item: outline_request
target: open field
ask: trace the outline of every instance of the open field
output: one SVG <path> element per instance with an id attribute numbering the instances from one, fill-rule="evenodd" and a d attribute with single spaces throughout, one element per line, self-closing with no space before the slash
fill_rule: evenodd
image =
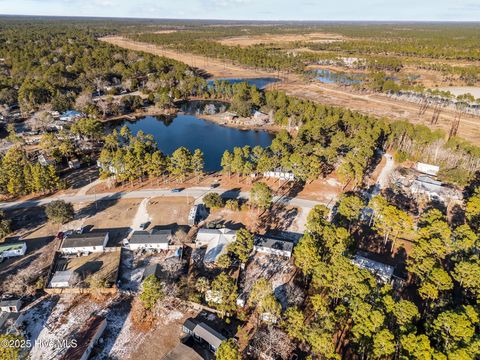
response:
<path id="1" fill-rule="evenodd" d="M 354 93 L 344 88 L 331 84 L 322 84 L 318 82 L 310 83 L 295 75 L 289 75 L 281 82 L 274 85 L 278 89 L 284 90 L 288 95 L 336 106 L 341 106 L 370 115 L 392 119 L 403 119 L 411 122 L 424 124 L 435 129 L 442 129 L 448 133 L 456 114 L 450 110 L 443 110 L 436 125 L 431 125 L 430 122 L 433 115 L 433 110 L 429 109 L 423 114 L 419 114 L 419 105 L 415 103 L 393 99 L 384 94 L 374 94 Z M 210 59 L 205 57 L 163 49 L 151 44 L 141 43 L 118 37 L 108 37 L 103 40 L 115 45 L 138 51 L 143 51 L 158 55 L 170 57 L 176 60 L 184 62 L 191 66 L 200 68 L 214 77 L 244 77 L 249 78 L 276 75 L 269 72 L 251 69 L 214 59 Z M 478 143 L 480 139 L 480 119 L 477 117 L 464 115 L 459 126 L 458 135 L 474 143 Z"/>
<path id="2" fill-rule="evenodd" d="M 321 32 L 312 32 L 314 33 L 300 34 L 269 34 L 249 36 L 230 37 L 217 41 L 224 45 L 235 46 L 240 46 L 244 47 L 259 44 L 277 44 L 300 41 L 305 42 L 329 43 L 343 40 L 345 38 L 341 35 Z"/>

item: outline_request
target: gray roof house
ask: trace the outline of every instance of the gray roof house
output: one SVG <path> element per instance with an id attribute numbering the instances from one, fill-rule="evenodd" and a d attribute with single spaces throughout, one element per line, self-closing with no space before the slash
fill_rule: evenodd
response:
<path id="1" fill-rule="evenodd" d="M 0 303 L 0 311 L 6 312 L 11 313 L 9 312 L 14 312 L 16 313 L 20 311 L 22 304 L 22 303 L 21 299 L 9 299 L 7 300 L 1 300 Z"/>
<path id="2" fill-rule="evenodd" d="M 168 250 L 169 245 L 172 239 L 172 230 L 158 230 L 149 232 L 147 231 L 135 231 L 130 238 L 129 242 L 129 246 L 130 250 L 152 249 L 163 250 Z"/>
<path id="3" fill-rule="evenodd" d="M 228 339 L 220 333 L 203 322 L 199 322 L 194 319 L 190 318 L 185 321 L 183 328 L 184 332 L 193 336 L 195 340 L 200 342 L 202 341 L 207 342 L 211 351 L 216 352 L 221 343 Z"/>
<path id="4" fill-rule="evenodd" d="M 289 258 L 292 256 L 293 246 L 294 245 L 292 242 L 281 239 L 265 236 L 256 235 L 254 243 L 254 249 L 258 252 L 275 255 L 282 256 Z"/>
<path id="5" fill-rule="evenodd" d="M 65 254 L 74 254 L 84 252 L 103 252 L 108 242 L 109 236 L 109 232 L 89 232 L 91 233 L 79 234 L 73 234 L 66 237 L 63 241 L 60 251 Z"/>

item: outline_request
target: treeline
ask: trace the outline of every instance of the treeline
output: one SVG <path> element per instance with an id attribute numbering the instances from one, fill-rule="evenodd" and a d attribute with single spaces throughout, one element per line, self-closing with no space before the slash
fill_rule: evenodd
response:
<path id="1" fill-rule="evenodd" d="M 101 167 L 101 176 L 106 177 L 115 176 L 116 181 L 121 182 L 126 181 L 131 182 L 148 177 L 153 177 L 172 176 L 180 181 L 184 180 L 190 175 L 200 176 L 203 172 L 204 166 L 204 159 L 203 154 L 199 149 L 195 150 L 193 154 L 187 149 L 183 147 L 178 148 L 170 157 L 165 155 L 158 149 L 158 145 L 154 140 L 153 135 L 145 134 L 140 130 L 135 136 L 130 131 L 125 125 L 119 132 L 115 130 L 110 134 L 106 135 L 104 141 L 104 145 L 98 160 Z"/>
<path id="2" fill-rule="evenodd" d="M 243 65 L 270 70 L 302 71 L 304 68 L 304 64 L 301 58 L 273 49 L 263 46 L 252 46 L 244 47 L 223 45 L 219 42 L 208 40 L 203 33 L 182 31 L 166 34 L 142 33 L 144 34 L 129 35 L 133 40 L 155 44 L 180 51 L 203 55 L 209 57 L 237 62 Z"/>
<path id="3" fill-rule="evenodd" d="M 33 193 L 48 193 L 58 190 L 62 187 L 62 183 L 58 175 L 54 165 L 44 166 L 40 165 L 36 160 L 34 161 L 29 159 L 25 150 L 17 145 L 8 150 L 4 156 L 0 158 L 0 194 L 4 195 L 15 196 L 25 195 Z"/>
<path id="4" fill-rule="evenodd" d="M 19 103 L 23 111 L 37 110 L 48 105 L 54 110 L 62 111 L 76 107 L 76 101 L 80 94 L 91 97 L 94 92 L 102 92 L 117 87 L 131 91 L 142 89 L 147 82 L 151 84 L 150 90 L 168 94 L 173 98 L 182 98 L 195 93 L 196 82 L 200 80 L 187 65 L 173 60 L 148 54 L 125 50 L 96 40 L 95 36 L 100 35 L 86 28 L 77 28 L 54 22 L 50 25 L 46 24 L 26 23 L 22 26 L 3 24 L 0 34 L 0 103 L 10 106 Z"/>
<path id="5" fill-rule="evenodd" d="M 436 163 L 442 166 L 441 176 L 445 180 L 462 185 L 466 184 L 476 171 L 480 170 L 480 147 L 455 137 L 446 140 L 446 134 L 440 130 L 433 131 L 424 125 L 416 125 L 400 120 L 389 122 L 342 108 L 325 105 L 288 96 L 284 92 L 274 91 L 259 92 L 245 84 L 231 85 L 222 81 L 210 88 L 210 96 L 227 100 L 236 99 L 244 104 L 245 111 L 259 110 L 271 114 L 276 124 L 291 128 L 298 127 L 298 134 L 294 138 L 286 131 L 279 132 L 268 149 L 253 148 L 235 149 L 234 153 L 226 152 L 222 161 L 225 172 L 241 175 L 247 175 L 253 172 L 263 172 L 281 168 L 286 171 L 291 171 L 301 180 L 312 180 L 330 173 L 335 169 L 344 182 L 352 181 L 360 186 L 364 176 L 374 162 L 375 152 L 378 148 L 398 151 L 397 160 L 402 161 L 409 159 Z"/>

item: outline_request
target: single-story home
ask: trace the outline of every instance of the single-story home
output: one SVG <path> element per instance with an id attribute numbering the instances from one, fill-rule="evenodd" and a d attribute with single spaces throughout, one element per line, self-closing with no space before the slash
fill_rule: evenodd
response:
<path id="1" fill-rule="evenodd" d="M 5 258 L 16 257 L 25 255 L 27 249 L 26 242 L 16 242 L 14 243 L 4 243 L 0 244 L 0 258 Z"/>
<path id="2" fill-rule="evenodd" d="M 227 228 L 217 229 L 209 229 L 203 228 L 198 231 L 195 242 L 197 247 L 207 246 L 206 253 L 204 257 L 204 264 L 210 264 L 215 263 L 222 254 L 226 253 L 226 248 L 228 245 L 236 240 L 236 231 Z"/>
<path id="3" fill-rule="evenodd" d="M 258 252 L 263 253 L 281 256 L 288 258 L 292 257 L 293 246 L 294 244 L 292 242 L 281 239 L 274 238 L 272 237 L 256 235 L 254 242 L 254 250 Z"/>
<path id="4" fill-rule="evenodd" d="M 172 230 L 158 230 L 153 232 L 143 231 L 135 231 L 132 235 L 129 241 L 129 248 L 134 251 L 146 249 L 167 250 L 172 239 Z"/>
<path id="5" fill-rule="evenodd" d="M 227 340 L 226 337 L 203 322 L 199 322 L 192 318 L 188 318 L 185 322 L 183 326 L 183 331 L 187 334 L 192 335 L 196 341 L 201 342 L 203 341 L 209 344 L 209 348 L 212 352 L 216 352 L 219 347 L 223 341 Z"/>
<path id="6" fill-rule="evenodd" d="M 90 232 L 92 233 L 80 234 L 73 234 L 68 236 L 64 239 L 60 249 L 61 252 L 65 254 L 74 254 L 86 252 L 86 253 L 97 252 L 102 252 L 104 251 L 109 239 L 109 232 Z"/>
<path id="7" fill-rule="evenodd" d="M 85 115 L 77 111 L 71 110 L 65 112 L 60 115 L 60 120 L 65 121 L 73 121 L 83 117 Z"/>
<path id="8" fill-rule="evenodd" d="M 51 288 L 67 288 L 71 286 L 72 286 L 72 282 L 74 277 L 74 275 L 72 271 L 65 270 L 67 271 L 55 271 L 54 275 L 50 281 L 49 286 Z"/>
<path id="9" fill-rule="evenodd" d="M 392 277 L 394 272 L 394 267 L 374 260 L 372 260 L 360 255 L 355 255 L 353 259 L 352 258 L 352 263 L 360 268 L 368 270 L 372 273 L 380 280 L 384 283 L 390 283 Z"/>
<path id="10" fill-rule="evenodd" d="M 22 303 L 21 299 L 11 299 L 7 300 L 1 300 L 0 303 L 0 311 L 11 313 L 11 312 L 18 313 L 22 307 Z"/>
<path id="11" fill-rule="evenodd" d="M 86 360 L 88 359 L 94 347 L 102 335 L 105 330 L 107 323 L 106 319 L 100 316 L 93 316 L 81 327 L 75 338 L 77 345 L 76 347 L 71 346 L 68 349 L 60 359 L 63 360 L 72 360 L 70 359 Z"/>

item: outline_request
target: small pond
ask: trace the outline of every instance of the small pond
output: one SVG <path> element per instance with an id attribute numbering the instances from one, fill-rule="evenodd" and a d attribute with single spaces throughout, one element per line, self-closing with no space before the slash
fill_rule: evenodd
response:
<path id="1" fill-rule="evenodd" d="M 252 86 L 256 86 L 259 89 L 263 89 L 268 85 L 279 81 L 279 79 L 275 78 L 220 78 L 216 79 L 210 80 L 207 81 L 207 85 L 211 86 L 214 82 L 215 80 L 220 81 L 225 81 L 234 84 L 238 83 L 245 82 Z"/>

